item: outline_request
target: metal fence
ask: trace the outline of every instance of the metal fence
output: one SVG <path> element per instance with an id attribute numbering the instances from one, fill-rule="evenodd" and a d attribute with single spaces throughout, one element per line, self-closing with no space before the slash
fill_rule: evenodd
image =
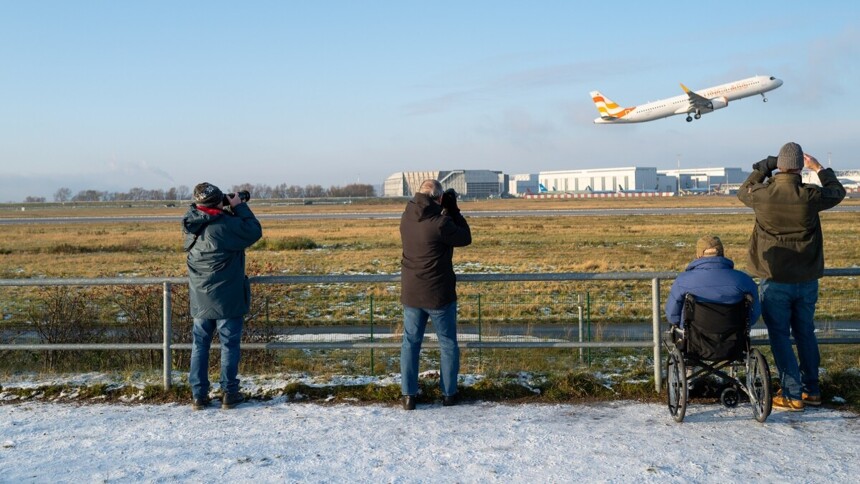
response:
<path id="1" fill-rule="evenodd" d="M 653 352 L 655 390 L 659 392 L 662 384 L 660 326 L 662 309 L 661 282 L 677 278 L 677 272 L 643 272 L 639 273 L 526 273 L 504 274 L 458 274 L 458 282 L 466 284 L 477 283 L 493 283 L 510 284 L 531 282 L 612 281 L 650 281 L 651 338 L 628 341 L 582 341 L 583 312 L 580 304 L 577 317 L 579 341 L 481 341 L 461 341 L 462 348 L 522 348 L 527 349 L 550 348 L 578 349 L 591 348 L 651 348 Z M 34 344 L 22 343 L 0 344 L 0 350 L 20 350 L 41 351 L 64 350 L 78 351 L 91 350 L 158 350 L 162 352 L 163 385 L 166 390 L 171 387 L 173 350 L 189 350 L 192 346 L 187 343 L 174 343 L 172 313 L 173 285 L 187 285 L 187 278 L 112 278 L 70 279 L 0 279 L 0 287 L 91 286 L 162 286 L 162 343 L 46 343 Z M 400 275 L 334 275 L 294 276 L 259 276 L 250 278 L 252 284 L 286 285 L 361 284 L 399 283 Z M 311 341 L 243 343 L 242 349 L 272 350 L 295 349 L 392 349 L 400 348 L 400 342 L 375 341 L 371 336 L 370 341 Z M 860 276 L 860 268 L 848 269 L 827 269 L 824 277 L 849 277 Z M 860 338 L 819 339 L 821 344 L 860 343 Z M 438 348 L 438 343 L 427 341 L 424 348 Z M 477 313 L 480 320 L 481 309 L 479 297 Z M 370 313 L 372 333 L 373 308 Z"/>

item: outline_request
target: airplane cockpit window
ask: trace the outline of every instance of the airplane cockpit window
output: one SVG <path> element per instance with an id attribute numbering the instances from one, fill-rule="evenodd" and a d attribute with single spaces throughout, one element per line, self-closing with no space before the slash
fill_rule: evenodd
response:
<path id="1" fill-rule="evenodd" d="M 775 80 L 776 79 L 773 75 L 772 77 L 771 75 L 770 80 Z"/>

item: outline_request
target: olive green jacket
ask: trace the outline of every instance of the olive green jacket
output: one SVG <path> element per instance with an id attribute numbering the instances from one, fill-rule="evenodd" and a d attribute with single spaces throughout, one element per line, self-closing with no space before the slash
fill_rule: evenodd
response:
<path id="1" fill-rule="evenodd" d="M 768 183 L 763 183 L 767 175 L 755 169 L 738 190 L 738 197 L 745 205 L 755 210 L 755 224 L 749 243 L 749 264 L 748 271 L 757 277 L 783 283 L 797 283 L 822 278 L 824 267 L 823 237 L 819 215 L 821 211 L 829 209 L 840 203 L 846 195 L 845 189 L 836 177 L 832 169 L 828 168 L 817 172 L 822 186 L 803 183 L 799 174 L 777 172 Z"/>

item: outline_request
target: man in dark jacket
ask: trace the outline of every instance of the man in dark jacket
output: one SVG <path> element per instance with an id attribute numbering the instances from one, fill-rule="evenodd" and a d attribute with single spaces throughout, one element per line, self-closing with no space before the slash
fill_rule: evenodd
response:
<path id="1" fill-rule="evenodd" d="M 781 148 L 778 157 L 771 156 L 753 165 L 753 172 L 738 190 L 738 198 L 755 212 L 755 224 L 749 245 L 750 272 L 759 277 L 763 319 L 768 329 L 770 344 L 779 373 L 781 391 L 773 398 L 773 406 L 778 409 L 801 412 L 806 404 L 820 405 L 821 401 L 818 374 L 820 359 L 813 318 L 818 296 L 818 281 L 824 271 L 823 235 L 818 212 L 837 206 L 847 193 L 830 168 L 824 169 L 814 157 L 804 153 L 798 144 L 791 142 Z M 801 172 L 804 167 L 817 172 L 821 186 L 802 183 Z M 792 334 L 797 346 L 797 358 L 791 346 Z M 765 184 L 765 180 L 778 167 L 778 172 Z"/>
<path id="2" fill-rule="evenodd" d="M 683 310 L 685 294 L 690 293 L 700 301 L 723 304 L 733 304 L 742 301 L 746 295 L 751 295 L 753 303 L 750 309 L 750 326 L 756 323 L 761 313 L 757 286 L 750 276 L 743 272 L 734 269 L 734 262 L 724 256 L 724 248 L 720 239 L 715 236 L 704 236 L 696 242 L 696 257 L 678 277 L 672 285 L 665 309 L 669 323 L 683 327 Z"/>
<path id="3" fill-rule="evenodd" d="M 412 200 L 408 202 L 401 219 L 400 230 L 402 243 L 401 300 L 404 307 L 404 330 L 401 351 L 401 383 L 404 410 L 414 410 L 418 388 L 418 370 L 419 356 L 428 318 L 431 318 L 439 341 L 441 358 L 440 384 L 443 397 L 443 405 L 454 405 L 457 399 L 457 378 L 459 370 L 459 352 L 456 330 L 457 309 L 456 280 L 452 260 L 454 247 L 464 247 L 471 243 L 470 227 L 457 206 L 456 193 L 451 189 L 445 192 L 438 181 L 430 179 L 423 182 Z"/>
<path id="4" fill-rule="evenodd" d="M 262 237 L 261 225 L 247 205 L 234 194 L 224 195 L 218 187 L 208 183 L 200 183 L 194 188 L 194 202 L 182 219 L 189 278 L 189 293 L 191 314 L 193 318 L 191 364 L 189 381 L 192 391 L 192 409 L 199 410 L 208 406 L 210 381 L 208 375 L 210 346 L 216 327 L 221 341 L 221 366 L 220 383 L 222 391 L 222 409 L 230 409 L 245 400 L 239 391 L 238 369 L 243 317 L 249 311 L 251 294 L 249 282 L 245 274 L 245 250 Z"/>

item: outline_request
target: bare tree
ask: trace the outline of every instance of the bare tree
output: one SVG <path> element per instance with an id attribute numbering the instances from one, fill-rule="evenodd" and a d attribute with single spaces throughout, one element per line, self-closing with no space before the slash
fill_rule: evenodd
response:
<path id="1" fill-rule="evenodd" d="M 287 198 L 300 198 L 305 196 L 304 190 L 301 186 L 295 185 L 291 185 L 287 190 Z"/>
<path id="2" fill-rule="evenodd" d="M 105 192 L 90 189 L 88 190 L 82 190 L 78 192 L 78 194 L 73 197 L 71 201 L 99 201 L 106 197 L 107 193 Z"/>
<path id="3" fill-rule="evenodd" d="M 322 186 L 318 185 L 307 185 L 304 190 L 304 197 L 313 198 L 319 198 L 325 196 L 325 191 Z"/>
<path id="4" fill-rule="evenodd" d="M 71 199 L 72 193 L 70 189 L 66 187 L 62 187 L 55 192 L 54 197 L 54 202 L 66 202 Z"/>

